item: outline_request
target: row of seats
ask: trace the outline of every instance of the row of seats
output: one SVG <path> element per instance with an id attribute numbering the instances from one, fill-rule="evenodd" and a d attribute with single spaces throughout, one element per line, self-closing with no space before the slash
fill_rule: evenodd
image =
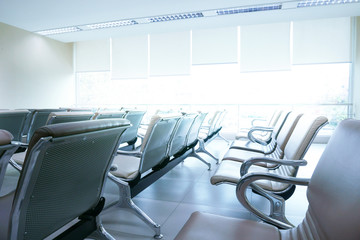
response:
<path id="1" fill-rule="evenodd" d="M 183 160 L 191 153 L 196 153 L 195 148 L 198 142 L 198 137 L 205 114 L 163 115 L 154 115 L 149 124 L 140 148 L 130 151 L 123 151 L 118 148 L 124 140 L 127 132 L 132 128 L 130 119 L 115 119 L 85 120 L 81 117 L 89 118 L 90 112 L 73 113 L 69 112 L 52 112 L 48 117 L 48 125 L 40 127 L 33 133 L 26 152 L 16 154 L 23 154 L 20 176 L 16 190 L 0 198 L 1 219 L 0 238 L 5 239 L 9 236 L 15 239 L 41 239 L 50 234 L 74 218 L 79 217 L 79 222 L 72 228 L 60 235 L 59 239 L 79 239 L 91 233 L 109 239 L 113 239 L 103 228 L 97 216 L 105 206 L 102 188 L 106 178 L 116 183 L 120 190 L 120 200 L 116 206 L 126 208 L 133 212 L 148 224 L 155 232 L 155 238 L 161 238 L 160 226 L 153 221 L 132 202 L 132 198 Z M 7 163 L 16 157 L 14 153 L 19 145 L 11 144 L 12 135 L 7 131 L 1 129 L 0 152 L 1 161 L 0 178 L 0 184 L 5 173 Z M 114 207 L 110 205 L 105 207 Z"/>
<path id="2" fill-rule="evenodd" d="M 222 239 L 233 240 L 238 239 L 301 240 L 310 240 L 314 239 L 325 240 L 348 239 L 360 239 L 360 231 L 358 224 L 360 217 L 360 195 L 358 189 L 360 178 L 359 172 L 360 166 L 359 156 L 360 152 L 359 144 L 360 138 L 360 120 L 347 119 L 340 123 L 331 137 L 310 179 L 298 178 L 277 172 L 247 172 L 248 167 L 253 164 L 261 163 L 257 160 L 272 164 L 278 164 L 298 167 L 304 164 L 304 160 L 292 160 L 272 161 L 272 158 L 254 158 L 244 161 L 240 169 L 241 177 L 236 183 L 236 194 L 241 204 L 265 222 L 259 222 L 197 212 L 193 213 L 176 237 L 175 240 L 206 239 Z M 274 192 L 265 190 L 262 184 L 269 181 L 284 184 L 308 186 L 307 190 L 308 208 L 304 220 L 297 226 L 291 225 L 286 219 L 282 206 L 283 199 Z M 311 134 L 323 120 L 306 116 L 300 118 L 295 126 L 285 147 L 284 157 L 298 148 L 306 148 Z M 246 198 L 246 192 L 250 188 L 261 194 L 266 194 L 273 203 L 270 216 L 255 208 Z M 301 134 L 303 138 L 298 139 L 305 143 L 301 146 L 292 146 L 292 141 L 302 131 L 310 134 Z M 292 120 L 296 117 L 287 116 Z M 303 126 L 303 130 L 296 126 Z M 308 126 L 313 126 L 312 131 Z M 249 165 L 245 164 L 249 161 Z"/>

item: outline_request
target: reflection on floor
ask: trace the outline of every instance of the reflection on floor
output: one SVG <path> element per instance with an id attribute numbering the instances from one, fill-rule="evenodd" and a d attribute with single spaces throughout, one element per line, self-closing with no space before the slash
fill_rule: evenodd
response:
<path id="1" fill-rule="evenodd" d="M 194 158 L 188 158 L 173 169 L 133 199 L 135 203 L 157 223 L 161 225 L 162 233 L 165 239 L 173 239 L 189 217 L 192 212 L 196 211 L 200 211 L 239 218 L 251 219 L 257 222 L 257 218 L 244 209 L 235 196 L 235 186 L 225 184 L 217 186 L 211 185 L 209 180 L 216 169 L 215 161 L 203 153 L 203 157 L 212 163 L 212 170 L 208 171 L 206 166 L 198 160 Z M 106 229 L 113 237 L 120 240 L 125 239 L 153 239 L 153 231 L 143 222 L 131 213 L 113 206 L 102 213 L 101 218 Z M 295 193 L 286 203 L 286 215 L 291 222 L 296 225 L 303 219 L 307 208 L 306 191 L 306 187 L 297 187 Z M 313 144 L 310 148 L 305 158 L 308 162 L 307 166 L 303 167 L 299 170 L 298 177 L 310 178 L 325 145 L 319 144 Z M 217 139 L 208 144 L 207 149 L 216 156 L 220 157 L 224 154 L 228 147 L 225 141 Z M 266 200 L 249 191 L 249 197 L 254 205 L 267 212 L 269 207 Z M 109 181 L 106 187 L 106 193 L 107 201 L 115 201 L 117 197 L 116 188 Z"/>

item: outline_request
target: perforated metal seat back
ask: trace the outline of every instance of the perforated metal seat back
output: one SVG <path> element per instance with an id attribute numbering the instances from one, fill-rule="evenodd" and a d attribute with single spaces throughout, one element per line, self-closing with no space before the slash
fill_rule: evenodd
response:
<path id="1" fill-rule="evenodd" d="M 171 118 L 160 118 L 155 124 L 152 128 L 151 133 L 150 133 L 146 142 L 146 146 L 144 146 L 140 166 L 140 173 L 143 173 L 152 168 L 163 162 L 167 156 L 170 139 L 173 133 L 175 127 L 177 123 L 180 118 L 178 117 L 173 117 Z"/>
<path id="2" fill-rule="evenodd" d="M 137 132 L 144 115 L 145 115 L 145 111 L 129 111 L 129 112 L 125 114 L 124 118 L 129 120 L 131 122 L 132 126 L 124 133 L 123 137 L 122 142 L 126 142 L 133 141 L 137 138 Z"/>
<path id="3" fill-rule="evenodd" d="M 11 231 L 13 239 L 42 239 L 97 205 L 101 194 L 103 184 L 112 159 L 118 147 L 120 136 L 126 128 L 130 125 L 128 121 L 117 123 L 102 120 L 85 122 L 94 122 L 83 128 L 85 132 L 66 136 L 41 138 L 30 151 L 25 160 L 14 202 Z M 102 129 L 90 130 L 94 123 L 102 124 Z M 48 126 L 61 126 L 59 124 Z M 72 127 L 75 132 L 77 127 Z"/>
<path id="4" fill-rule="evenodd" d="M 20 110 L 18 111 L 0 111 L 0 129 L 3 129 L 9 131 L 13 136 L 15 141 L 21 141 L 22 133 L 26 117 L 29 113 L 29 111 L 25 110 Z"/>
<path id="5" fill-rule="evenodd" d="M 187 114 L 182 117 L 179 121 L 178 127 L 177 127 L 173 137 L 172 138 L 169 152 L 168 156 L 172 156 L 174 155 L 186 147 L 186 139 L 189 132 L 192 124 L 197 114 Z"/>

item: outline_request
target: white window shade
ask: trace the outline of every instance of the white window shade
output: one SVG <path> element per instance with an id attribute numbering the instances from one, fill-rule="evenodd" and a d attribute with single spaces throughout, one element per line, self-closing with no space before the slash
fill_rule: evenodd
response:
<path id="1" fill-rule="evenodd" d="M 192 35 L 192 64 L 207 64 L 230 63 L 234 63 L 238 62 L 238 27 L 232 27 L 230 28 L 222 28 L 202 30 L 193 30 Z"/>
<path id="2" fill-rule="evenodd" d="M 182 75 L 186 75 L 190 74 L 191 66 L 191 37 L 190 30 L 186 32 L 178 32 L 174 33 L 158 34 L 150 35 L 150 75 L 153 76 Z"/>
<path id="3" fill-rule="evenodd" d="M 99 71 L 110 71 L 110 39 L 105 39 L 107 40 L 85 41 L 76 43 L 76 72 Z"/>
<path id="4" fill-rule="evenodd" d="M 127 37 L 119 38 L 112 38 L 112 78 L 117 79 L 148 78 L 148 35 L 142 35 L 140 36 Z"/>
<path id="5" fill-rule="evenodd" d="M 344 62 L 350 62 L 351 58 L 351 35 L 350 18 L 335 18 L 331 19 L 312 20 L 302 21 L 295 21 L 293 24 L 293 64 L 329 63 Z"/>
<path id="6" fill-rule="evenodd" d="M 289 70 L 291 65 L 290 60 L 290 23 L 274 23 L 270 24 L 240 26 L 240 64 L 241 72 L 266 71 L 270 71 Z"/>

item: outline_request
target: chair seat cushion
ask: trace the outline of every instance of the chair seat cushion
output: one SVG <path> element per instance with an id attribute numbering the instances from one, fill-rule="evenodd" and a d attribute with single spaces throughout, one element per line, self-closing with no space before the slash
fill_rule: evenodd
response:
<path id="1" fill-rule="evenodd" d="M 5 145 L 10 144 L 12 139 L 13 139 L 13 137 L 11 133 L 5 130 L 0 129 L 0 145 Z"/>
<path id="2" fill-rule="evenodd" d="M 223 160 L 229 160 L 243 162 L 248 159 L 254 157 L 264 157 L 265 155 L 261 153 L 250 151 L 242 150 L 238 149 L 230 148 L 225 155 L 224 154 Z"/>
<path id="3" fill-rule="evenodd" d="M 221 162 L 221 163 L 214 175 L 211 177 L 210 182 L 214 185 L 224 183 L 228 183 L 237 184 L 240 179 L 240 170 L 242 163 L 237 161 L 225 160 Z M 292 176 L 295 170 L 293 167 L 287 166 L 282 166 L 274 170 L 259 166 L 252 165 L 248 172 L 271 173 L 284 176 Z M 288 187 L 288 184 L 273 181 L 265 180 L 259 180 L 255 182 L 255 183 L 264 189 L 272 191 L 279 191 L 283 190 Z"/>
<path id="4" fill-rule="evenodd" d="M 113 164 L 117 166 L 117 169 L 111 172 L 114 176 L 126 179 L 134 179 L 139 173 L 140 158 L 133 156 L 118 154 L 114 159 Z"/>
<path id="5" fill-rule="evenodd" d="M 17 164 L 22 165 L 23 165 L 24 161 L 27 151 L 23 151 L 25 152 L 21 152 L 13 154 L 12 158 Z"/>
<path id="6" fill-rule="evenodd" d="M 268 224 L 243 219 L 239 219 L 221 216 L 206 213 L 194 212 L 191 216 L 182 229 L 175 238 L 175 240 L 200 240 L 198 239 L 215 240 L 223 239 L 230 240 L 236 240 L 240 239 L 253 240 L 263 239 L 270 240 L 280 240 L 280 235 L 279 230 L 275 227 Z"/>

